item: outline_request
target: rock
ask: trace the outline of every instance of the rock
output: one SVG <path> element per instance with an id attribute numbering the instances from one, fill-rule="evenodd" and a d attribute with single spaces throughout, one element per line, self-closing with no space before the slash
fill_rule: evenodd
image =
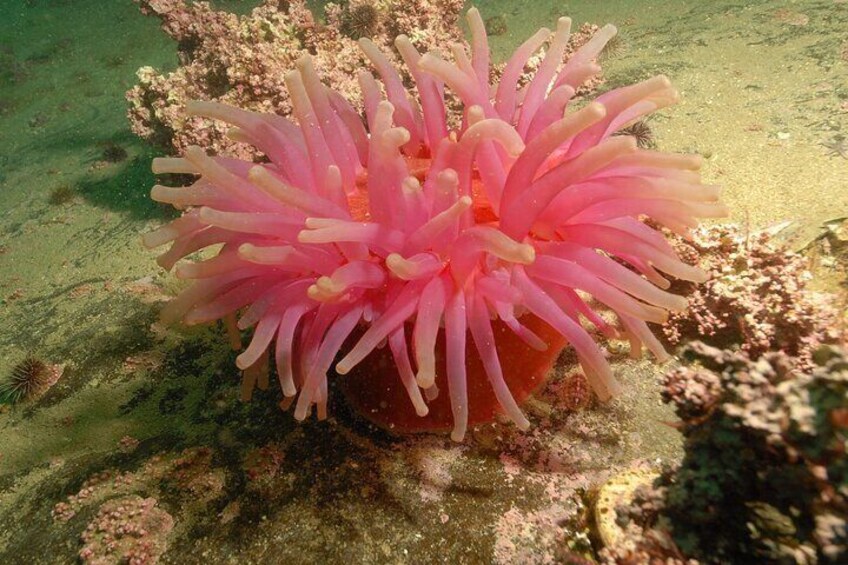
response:
<path id="1" fill-rule="evenodd" d="M 635 492 L 639 487 L 651 485 L 660 475 L 657 471 L 650 469 L 637 469 L 626 471 L 611 478 L 599 488 L 595 497 L 593 513 L 598 537 L 605 547 L 613 547 L 622 539 L 624 532 L 618 522 L 616 508 L 632 500 Z"/>

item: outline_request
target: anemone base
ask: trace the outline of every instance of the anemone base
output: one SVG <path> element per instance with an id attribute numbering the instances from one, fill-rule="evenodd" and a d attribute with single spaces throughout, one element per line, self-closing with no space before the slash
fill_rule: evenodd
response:
<path id="1" fill-rule="evenodd" d="M 379 427 L 398 433 L 409 433 L 431 431 L 448 431 L 454 426 L 445 367 L 445 337 L 442 329 L 437 338 L 436 349 L 438 397 L 428 402 L 429 413 L 422 417 L 417 415 L 398 374 L 390 349 L 386 347 L 376 350 L 347 375 L 337 377 L 338 381 L 350 405 L 360 414 Z M 547 380 L 556 361 L 566 342 L 556 331 L 535 316 L 525 314 L 520 321 L 549 345 L 546 351 L 534 350 L 519 338 L 500 320 L 493 320 L 492 325 L 496 340 L 496 346 L 505 380 L 516 401 L 521 404 Z M 469 333 L 466 349 L 466 363 L 469 406 L 469 426 L 491 422 L 502 410 L 490 384 Z"/>

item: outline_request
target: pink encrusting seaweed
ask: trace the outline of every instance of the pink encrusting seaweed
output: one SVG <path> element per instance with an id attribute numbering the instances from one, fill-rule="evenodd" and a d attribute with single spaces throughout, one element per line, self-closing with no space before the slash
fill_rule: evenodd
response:
<path id="1" fill-rule="evenodd" d="M 543 351 L 547 346 L 520 318 L 531 313 L 548 324 L 572 344 L 595 394 L 606 400 L 620 390 L 601 349 L 580 322 L 583 317 L 609 337 L 618 331 L 591 308 L 588 295 L 616 314 L 635 356 L 644 345 L 659 359 L 667 355 L 645 322 L 662 323 L 669 312 L 685 309 L 686 299 L 667 292 L 668 276 L 693 281 L 705 281 L 705 272 L 682 262 L 661 234 L 639 220 L 646 216 L 685 236 L 700 218 L 725 215 L 716 187 L 700 184 L 699 158 L 638 149 L 633 138 L 612 134 L 638 119 L 677 100 L 677 93 L 663 75 L 606 93 L 577 110 L 571 108 L 576 88 L 601 70 L 594 60 L 617 30 L 608 24 L 562 65 L 571 20 L 561 17 L 554 34 L 543 28 L 518 48 L 495 85 L 489 84 L 490 56 L 484 24 L 476 8 L 467 13 L 472 45 L 450 44 L 452 62 L 432 53 L 421 55 L 405 35 L 395 43 L 414 80 L 417 96 L 411 95 L 385 54 L 366 38 L 359 42 L 383 84 L 365 69 L 358 74 L 366 112 L 364 121 L 343 97 L 323 84 L 306 56 L 285 77 L 295 120 L 204 102 L 191 102 L 188 113 L 231 123 L 230 137 L 257 147 L 268 159 L 262 164 L 208 155 L 198 147 L 188 148 L 184 157 L 155 159 L 154 172 L 196 174 L 200 178 L 189 187 L 154 186 L 151 197 L 185 210 L 182 217 L 143 237 L 148 248 L 172 243 L 157 262 L 194 283 L 164 308 L 163 320 L 198 324 L 224 318 L 237 342 L 238 330 L 255 326 L 251 342 L 236 362 L 245 372 L 242 394 L 248 398 L 255 383 L 267 384 L 269 355 L 274 355 L 280 384 L 300 421 L 316 406 L 319 419 L 327 416 L 327 374 L 349 335 L 359 338 L 334 367 L 345 375 L 386 341 L 415 411 L 423 417 L 436 391 L 437 335 L 444 331 L 446 378 L 453 417 L 452 439 L 461 441 L 467 429 L 466 342 L 470 335 L 501 408 L 520 429 L 530 425 L 507 386 L 496 351 L 493 321 L 498 319 L 532 347 Z M 447 86 L 465 105 L 460 128 L 451 132 L 444 95 Z M 551 39 L 534 79 L 519 88 L 524 63 Z M 201 261 L 176 263 L 191 253 L 222 243 L 215 256 Z"/>

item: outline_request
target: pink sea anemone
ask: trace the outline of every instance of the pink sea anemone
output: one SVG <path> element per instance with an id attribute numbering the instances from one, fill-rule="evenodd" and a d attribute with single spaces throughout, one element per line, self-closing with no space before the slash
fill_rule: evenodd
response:
<path id="1" fill-rule="evenodd" d="M 484 24 L 476 8 L 467 12 L 472 45 L 451 44 L 452 63 L 431 52 L 422 56 L 404 35 L 395 44 L 415 83 L 413 96 L 384 53 L 365 38 L 359 42 L 383 84 L 363 69 L 358 76 L 366 109 L 364 120 L 341 95 L 322 84 L 307 56 L 285 77 L 296 121 L 207 102 L 191 102 L 188 113 L 231 123 L 230 137 L 257 147 L 268 159 L 259 164 L 208 154 L 191 146 L 182 158 L 155 159 L 154 172 L 200 175 L 189 187 L 154 186 L 151 198 L 185 210 L 182 217 L 143 237 L 148 248 L 172 243 L 157 262 L 194 283 L 164 308 L 163 320 L 198 324 L 224 318 L 236 343 L 239 329 L 254 328 L 249 346 L 237 358 L 247 399 L 254 385 L 267 385 L 269 357 L 273 355 L 282 391 L 301 421 L 316 404 L 318 418 L 327 417 L 327 374 L 342 349 L 334 370 L 344 376 L 386 342 L 394 362 L 389 371 L 409 396 L 405 407 L 425 419 L 441 387 L 447 386 L 454 441 L 463 440 L 475 402 L 468 367 L 477 363 L 500 408 L 521 430 L 530 426 L 514 394 L 522 367 L 499 356 L 501 340 L 515 339 L 540 352 L 571 343 L 594 392 L 605 400 L 620 390 L 602 351 L 580 320 L 585 320 L 609 337 L 623 331 L 636 355 L 644 345 L 660 359 L 667 355 L 645 322 L 665 322 L 668 312 L 685 309 L 686 299 L 666 292 L 670 282 L 662 275 L 703 282 L 705 273 L 681 261 L 661 234 L 639 220 L 646 216 L 685 236 L 700 218 L 725 215 L 716 187 L 700 184 L 699 158 L 638 149 L 633 138 L 613 133 L 678 98 L 663 75 L 606 93 L 586 105 L 574 101 L 575 89 L 600 71 L 595 59 L 617 29 L 607 25 L 562 65 L 571 22 L 560 18 L 555 34 L 543 28 L 515 50 L 496 85 L 490 84 L 490 56 Z M 450 88 L 465 106 L 456 130 L 445 106 L 444 87 Z M 526 61 L 546 45 L 546 53 L 532 80 L 519 87 Z M 192 253 L 221 244 L 217 251 L 201 261 L 176 263 Z M 597 312 L 600 305 L 617 316 L 619 329 Z"/>

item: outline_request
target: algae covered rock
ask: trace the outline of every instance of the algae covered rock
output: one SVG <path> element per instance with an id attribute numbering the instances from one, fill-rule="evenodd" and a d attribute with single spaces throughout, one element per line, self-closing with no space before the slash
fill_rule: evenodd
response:
<path id="1" fill-rule="evenodd" d="M 800 369 L 812 369 L 811 355 L 819 346 L 839 339 L 840 312 L 835 305 L 838 299 L 833 295 L 815 291 L 812 284 L 811 264 L 806 256 L 792 251 L 766 230 L 753 233 L 741 226 L 727 224 L 701 227 L 695 230 L 691 241 L 674 240 L 675 248 L 686 261 L 698 265 L 710 274 L 707 283 L 696 285 L 686 282 L 676 282 L 680 292 L 688 294 L 689 309 L 673 314 L 663 329 L 666 338 L 673 346 L 697 339 L 720 348 L 739 348 L 753 360 L 770 351 L 782 351 L 789 354 Z"/>
<path id="2" fill-rule="evenodd" d="M 695 342 L 682 353 L 693 365 L 673 370 L 664 380 L 664 400 L 673 404 L 681 421 L 678 425 L 685 438 L 685 455 L 680 467 L 666 472 L 652 487 L 638 492 L 629 507 L 618 509 L 622 524 L 635 526 L 639 531 L 630 530 L 629 548 L 622 543 L 605 551 L 611 562 L 627 562 L 627 556 L 643 550 L 643 556 L 656 555 L 658 539 L 668 532 L 673 543 L 664 555 L 676 559 L 685 556 L 705 563 L 740 562 L 836 563 L 848 560 L 848 461 L 845 456 L 848 421 L 848 357 L 843 349 L 825 346 L 812 355 L 817 367 L 802 374 L 789 357 L 781 353 L 767 353 L 754 362 L 745 353 L 729 352 Z"/>

